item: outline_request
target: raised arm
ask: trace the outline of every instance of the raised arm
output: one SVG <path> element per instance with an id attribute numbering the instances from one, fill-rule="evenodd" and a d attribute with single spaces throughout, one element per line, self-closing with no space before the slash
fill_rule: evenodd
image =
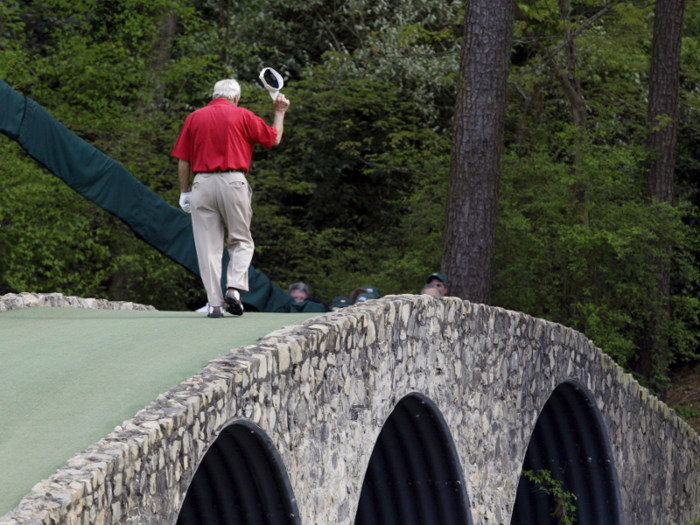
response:
<path id="1" fill-rule="evenodd" d="M 283 134 L 285 113 L 291 103 L 283 94 L 279 93 L 273 104 L 275 111 L 273 126 L 277 131 L 277 136 L 274 144 L 279 146 Z"/>

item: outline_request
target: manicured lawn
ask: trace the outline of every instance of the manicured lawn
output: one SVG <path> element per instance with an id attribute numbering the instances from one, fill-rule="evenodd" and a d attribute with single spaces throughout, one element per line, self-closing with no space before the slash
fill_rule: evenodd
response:
<path id="1" fill-rule="evenodd" d="M 164 392 L 205 367 L 208 361 L 239 347 L 253 343 L 259 338 L 279 328 L 301 322 L 317 314 L 283 314 L 247 313 L 243 316 L 207 319 L 205 314 L 186 312 L 112 311 L 66 308 L 29 308 L 0 314 L 0 516 L 13 509 L 33 486 L 65 464 L 66 460 L 101 438 Z"/>

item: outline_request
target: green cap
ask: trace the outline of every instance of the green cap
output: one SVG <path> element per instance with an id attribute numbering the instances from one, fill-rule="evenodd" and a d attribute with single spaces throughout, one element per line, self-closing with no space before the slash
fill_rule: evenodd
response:
<path id="1" fill-rule="evenodd" d="M 372 299 L 376 299 L 380 298 L 379 293 L 375 286 L 368 285 L 370 286 L 362 286 L 363 289 L 367 290 L 367 295 L 370 295 Z"/>
<path id="2" fill-rule="evenodd" d="M 368 293 L 361 293 L 356 299 L 355 304 L 368 301 L 369 300 L 373 299 L 373 297 Z"/>
<path id="3" fill-rule="evenodd" d="M 426 280 L 426 284 L 429 284 L 431 280 L 435 279 L 436 278 L 446 285 L 447 281 L 444 275 L 438 272 L 434 272 L 429 275 Z"/>

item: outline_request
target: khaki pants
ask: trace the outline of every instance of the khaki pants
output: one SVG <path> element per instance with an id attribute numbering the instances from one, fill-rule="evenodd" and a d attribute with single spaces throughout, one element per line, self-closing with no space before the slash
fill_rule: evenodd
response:
<path id="1" fill-rule="evenodd" d="M 223 173 L 200 173 L 195 176 L 192 192 L 191 208 L 194 237 L 201 277 L 206 290 L 210 307 L 225 306 L 221 283 L 221 276 L 224 234 L 224 224 L 228 230 L 227 246 L 230 254 L 230 260 L 227 271 L 227 287 L 235 288 L 243 292 L 248 290 L 248 269 L 254 253 L 254 244 L 250 231 L 252 212 L 251 201 L 252 191 L 243 172 L 225 172 Z"/>

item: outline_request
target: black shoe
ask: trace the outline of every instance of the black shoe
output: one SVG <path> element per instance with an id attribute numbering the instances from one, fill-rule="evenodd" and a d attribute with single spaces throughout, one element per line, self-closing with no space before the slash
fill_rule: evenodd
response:
<path id="1" fill-rule="evenodd" d="M 227 306 L 227 311 L 232 315 L 239 316 L 243 315 L 244 311 L 242 303 L 240 299 L 240 293 L 236 290 L 232 293 L 227 293 L 225 297 L 225 301 Z"/>

